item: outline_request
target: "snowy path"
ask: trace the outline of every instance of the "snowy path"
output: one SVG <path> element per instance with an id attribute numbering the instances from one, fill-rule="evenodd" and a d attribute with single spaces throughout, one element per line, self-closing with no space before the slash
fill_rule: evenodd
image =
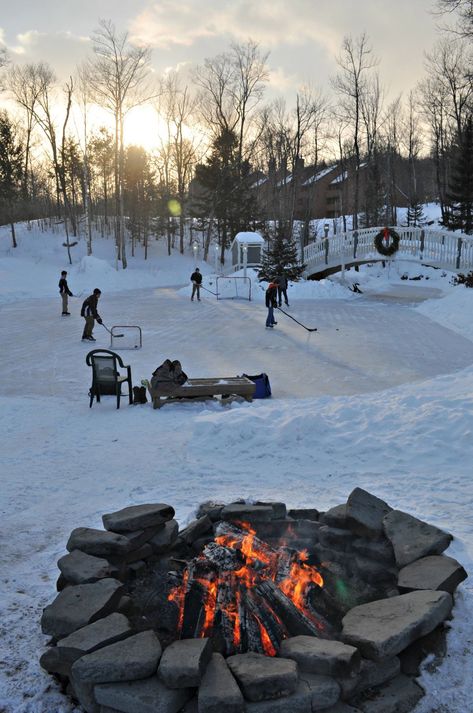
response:
<path id="1" fill-rule="evenodd" d="M 228 375 L 268 371 L 275 399 L 223 408 L 218 404 L 174 404 L 153 412 L 149 406 L 115 409 L 111 398 L 89 410 L 87 394 L 91 375 L 83 360 L 90 346 L 79 342 L 82 323 L 73 302 L 74 316 L 56 319 L 57 300 L 41 299 L 10 303 L 0 309 L 1 370 L 0 407 L 3 444 L 0 454 L 2 471 L 0 561 L 5 594 L 0 603 L 0 710 L 10 713 L 68 713 L 73 710 L 36 663 L 44 641 L 38 626 L 41 609 L 53 599 L 57 557 L 62 556 L 68 534 L 75 526 L 100 526 L 100 514 L 129 504 L 157 500 L 174 504 L 180 522 L 190 516 L 196 504 L 209 497 L 226 500 L 239 496 L 283 499 L 291 506 L 311 504 L 323 509 L 344 501 L 354 486 L 364 487 L 397 507 L 453 532 L 457 538 L 448 552 L 473 572 L 472 484 L 473 440 L 473 343 L 399 303 L 383 304 L 373 300 L 296 301 L 290 312 L 303 322 L 320 330 L 311 336 L 282 314 L 274 331 L 264 329 L 265 310 L 260 304 L 205 301 L 194 304 L 171 288 L 104 295 L 100 310 L 107 324 L 141 324 L 143 331 L 144 349 L 122 353 L 132 365 L 135 384 L 167 357 L 180 358 L 189 376 Z M 418 708 L 418 713 L 439 709 L 443 713 L 466 713 L 470 706 L 472 587 L 468 579 L 459 593 L 448 657 L 438 674 L 425 681 L 430 693 Z M 108 335 L 97 325 L 98 346 L 108 347 Z"/>

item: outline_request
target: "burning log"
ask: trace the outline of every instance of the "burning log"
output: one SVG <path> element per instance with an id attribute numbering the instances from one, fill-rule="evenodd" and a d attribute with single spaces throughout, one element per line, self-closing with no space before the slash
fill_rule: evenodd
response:
<path id="1" fill-rule="evenodd" d="M 319 627 L 314 623 L 302 612 L 298 609 L 295 605 L 278 587 L 272 580 L 264 580 L 258 584 L 256 590 L 266 601 L 284 623 L 288 630 L 291 636 L 304 635 L 312 635 L 321 638 L 326 638 Z"/>

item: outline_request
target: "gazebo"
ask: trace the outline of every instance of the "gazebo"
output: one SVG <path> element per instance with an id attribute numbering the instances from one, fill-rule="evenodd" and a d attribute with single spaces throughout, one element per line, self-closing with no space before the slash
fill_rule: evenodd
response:
<path id="1" fill-rule="evenodd" d="M 263 247 L 265 242 L 262 236 L 258 232 L 238 232 L 231 245 L 232 257 L 232 265 L 234 272 L 247 267 L 256 267 L 261 264 Z"/>

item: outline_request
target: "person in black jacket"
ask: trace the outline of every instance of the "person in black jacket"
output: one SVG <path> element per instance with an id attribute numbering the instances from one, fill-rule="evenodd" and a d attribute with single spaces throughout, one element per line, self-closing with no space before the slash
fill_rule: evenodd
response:
<path id="1" fill-rule="evenodd" d="M 62 300 L 62 315 L 70 315 L 70 312 L 68 310 L 68 297 L 73 295 L 68 286 L 67 281 L 67 271 L 61 271 L 61 277 L 59 283 L 59 290 Z"/>
<path id="2" fill-rule="evenodd" d="M 277 300 L 277 293 L 278 287 L 276 281 L 271 281 L 268 286 L 265 293 L 265 302 L 268 312 L 266 322 L 266 328 L 272 328 L 277 323 L 274 319 L 274 308 L 278 307 Z"/>
<path id="3" fill-rule="evenodd" d="M 191 301 L 193 301 L 196 293 L 197 295 L 197 300 L 200 301 L 200 286 L 202 282 L 202 274 L 197 266 L 195 270 L 192 274 L 190 278 L 193 286 L 192 291 Z"/>
<path id="4" fill-rule="evenodd" d="M 276 281 L 278 288 L 278 304 L 280 308 L 282 304 L 282 296 L 284 299 L 286 306 L 289 306 L 287 294 L 288 281 L 286 275 L 282 272 L 276 277 Z"/>
<path id="5" fill-rule="evenodd" d="M 101 289 L 95 288 L 92 294 L 84 300 L 81 310 L 81 314 L 85 319 L 85 324 L 82 337 L 82 340 L 96 341 L 92 334 L 94 326 L 94 319 L 100 324 L 102 324 L 102 320 L 97 310 L 98 300 L 101 294 Z"/>

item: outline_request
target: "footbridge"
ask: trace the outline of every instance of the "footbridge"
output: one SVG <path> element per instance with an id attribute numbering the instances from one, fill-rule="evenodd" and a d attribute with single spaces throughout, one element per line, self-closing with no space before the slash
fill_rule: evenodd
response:
<path id="1" fill-rule="evenodd" d="M 375 249 L 374 240 L 376 236 L 385 226 L 350 231 L 319 240 L 305 247 L 303 253 L 303 261 L 306 265 L 304 277 L 312 279 L 319 279 L 327 275 L 358 264 L 395 258 L 415 261 L 421 264 L 453 271 L 466 273 L 473 270 L 473 237 L 464 234 L 417 227 L 393 227 L 400 238 L 399 249 L 391 258 L 382 255 Z"/>

